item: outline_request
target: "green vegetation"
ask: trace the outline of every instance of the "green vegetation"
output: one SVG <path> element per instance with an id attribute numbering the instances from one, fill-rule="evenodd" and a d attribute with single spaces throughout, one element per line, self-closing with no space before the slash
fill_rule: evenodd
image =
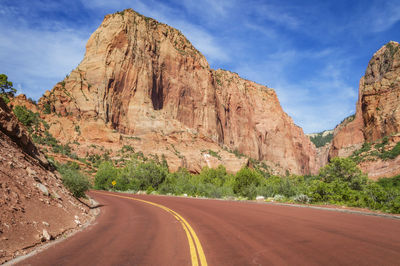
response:
<path id="1" fill-rule="evenodd" d="M 74 197 L 78 198 L 83 197 L 85 197 L 85 192 L 90 189 L 90 182 L 88 178 L 78 170 L 80 169 L 79 165 L 76 162 L 69 162 L 65 164 L 60 164 L 56 163 L 56 167 L 62 176 L 62 180 L 64 185 L 70 190 Z"/>
<path id="2" fill-rule="evenodd" d="M 9 97 L 13 97 L 16 92 L 16 90 L 17 89 L 13 88 L 13 83 L 10 81 L 8 81 L 8 76 L 4 74 L 0 74 L 0 94 L 3 98 L 8 100 Z"/>
<path id="3" fill-rule="evenodd" d="M 325 132 L 320 132 L 315 136 L 311 136 L 310 139 L 314 144 L 317 148 L 320 147 L 325 146 L 326 144 L 331 142 L 333 138 L 333 132 L 324 135 Z"/>
<path id="4" fill-rule="evenodd" d="M 389 141 L 389 137 L 385 135 L 385 137 L 377 141 L 373 144 L 365 142 L 360 149 L 354 151 L 350 158 L 357 163 L 359 163 L 363 161 L 374 160 L 378 158 L 384 160 L 390 160 L 395 158 L 400 155 L 400 142 L 396 143 L 396 145 L 390 149 L 387 148 Z"/>
<path id="5" fill-rule="evenodd" d="M 385 151 L 384 151 L 380 154 L 380 158 L 384 160 L 393 159 L 395 159 L 399 154 L 400 156 L 400 142 L 398 142 L 392 149 Z"/>
<path id="6" fill-rule="evenodd" d="M 95 189 L 113 189 L 112 182 L 115 179 L 116 183 L 115 189 L 122 190 L 157 190 L 162 182 L 163 183 L 168 173 L 168 168 L 158 161 L 154 160 L 148 160 L 145 162 L 137 159 L 131 161 L 121 168 L 116 168 L 111 161 L 105 161 L 100 164 L 95 179 Z"/>
<path id="7" fill-rule="evenodd" d="M 5 94 L 0 93 L 0 96 L 7 105 L 10 101 L 9 97 Z"/>
<path id="8" fill-rule="evenodd" d="M 205 153 L 209 154 L 209 155 L 214 157 L 218 159 L 219 160 L 221 160 L 221 157 L 218 151 L 214 151 L 210 149 L 206 150 L 203 150 L 200 152 Z"/>
<path id="9" fill-rule="evenodd" d="M 20 122 L 27 127 L 31 127 L 33 125 L 38 126 L 39 122 L 39 115 L 38 113 L 34 113 L 26 108 L 25 106 L 15 106 L 13 110 L 14 113 Z"/>
<path id="10" fill-rule="evenodd" d="M 179 195 L 185 194 L 190 196 L 219 198 L 234 197 L 253 199 L 258 195 L 276 201 L 317 204 L 333 204 L 374 209 L 386 212 L 400 213 L 400 176 L 390 179 L 381 179 L 377 182 L 369 180 L 360 170 L 354 161 L 348 158 L 334 158 L 331 163 L 321 169 L 319 174 L 315 176 L 297 176 L 289 175 L 285 177 L 271 175 L 265 170 L 269 168 L 261 163 L 252 163 L 253 168 L 245 167 L 235 174 L 229 174 L 223 166 L 213 169 L 205 167 L 199 174 L 191 174 L 183 168 L 174 173 L 168 172 L 168 166 L 164 159 L 161 163 L 155 155 L 150 159 L 139 153 L 132 155 L 130 160 L 121 167 L 117 167 L 115 163 L 110 160 L 101 162 L 95 177 L 95 188 L 107 190 L 114 189 L 124 191 L 145 191 L 152 193 Z M 112 186 L 112 180 L 116 180 L 116 186 Z"/>
<path id="11" fill-rule="evenodd" d="M 80 126 L 79 125 L 75 125 L 75 132 L 79 133 L 77 134 L 80 135 L 81 135 Z"/>
<path id="12" fill-rule="evenodd" d="M 27 127 L 27 129 L 31 136 L 33 141 L 37 144 L 50 146 L 53 152 L 65 155 L 75 159 L 77 156 L 71 153 L 71 148 L 68 143 L 63 145 L 58 142 L 48 131 L 49 125 L 45 121 L 40 118 L 38 113 L 34 113 L 26 108 L 25 106 L 15 106 L 13 110 L 15 115 L 21 123 Z M 45 128 L 43 132 L 41 128 Z"/>
<path id="13" fill-rule="evenodd" d="M 397 46 L 392 46 L 394 45 L 390 42 L 385 45 L 385 46 L 388 50 L 391 58 L 392 56 L 392 59 L 394 55 L 399 49 L 399 47 Z"/>
<path id="14" fill-rule="evenodd" d="M 44 106 L 43 113 L 46 114 L 50 114 L 51 112 L 51 107 L 49 103 L 45 103 Z"/>

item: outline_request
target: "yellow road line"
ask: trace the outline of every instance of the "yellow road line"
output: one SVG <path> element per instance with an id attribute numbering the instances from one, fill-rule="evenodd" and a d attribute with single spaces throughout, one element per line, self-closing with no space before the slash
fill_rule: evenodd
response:
<path id="1" fill-rule="evenodd" d="M 181 224 L 185 232 L 188 239 L 189 247 L 191 256 L 192 266 L 198 266 L 198 256 L 199 258 L 201 266 L 207 266 L 207 261 L 201 244 L 195 232 L 188 222 L 180 215 L 176 212 L 160 204 L 140 199 L 118 195 L 101 192 L 97 191 L 93 191 L 93 192 L 105 195 L 134 200 L 153 205 L 162 209 L 172 214 L 174 218 L 178 220 Z"/>

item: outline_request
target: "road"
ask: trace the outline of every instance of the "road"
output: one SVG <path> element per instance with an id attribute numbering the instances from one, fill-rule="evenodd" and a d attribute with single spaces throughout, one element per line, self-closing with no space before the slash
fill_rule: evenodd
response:
<path id="1" fill-rule="evenodd" d="M 137 195 L 93 191 L 89 194 L 102 204 L 101 213 L 95 224 L 66 240 L 52 246 L 44 251 L 21 262 L 20 265 L 197 265 L 272 265 L 400 265 L 400 220 L 356 214 L 269 204 L 264 204 L 161 196 Z"/>

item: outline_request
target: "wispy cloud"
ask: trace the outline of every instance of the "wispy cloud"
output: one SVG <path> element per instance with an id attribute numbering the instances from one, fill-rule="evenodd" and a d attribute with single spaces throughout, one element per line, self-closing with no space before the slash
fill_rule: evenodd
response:
<path id="1" fill-rule="evenodd" d="M 390 0 L 386 1 L 379 1 L 374 3 L 371 7 L 369 11 L 370 15 L 366 16 L 366 19 L 367 25 L 370 25 L 373 32 L 381 32 L 386 30 L 390 28 L 395 24 L 400 21 L 400 1 L 396 0 Z"/>
<path id="2" fill-rule="evenodd" d="M 301 22 L 300 22 L 299 18 L 298 18 L 290 13 L 290 11 L 284 8 L 283 5 L 262 4 L 256 8 L 255 11 L 258 16 L 274 23 L 291 29 L 295 29 L 300 26 Z"/>
<path id="3" fill-rule="evenodd" d="M 204 54 L 211 63 L 226 62 L 229 58 L 226 50 L 207 29 L 199 25 L 194 24 L 185 19 L 184 14 L 181 14 L 174 9 L 160 2 L 134 0 L 136 1 L 120 0 L 111 2 L 102 0 L 93 0 L 88 2 L 83 1 L 84 5 L 91 8 L 99 8 L 110 11 L 112 9 L 118 8 L 119 10 L 132 7 L 137 11 L 147 16 L 155 18 L 160 21 L 178 29 L 182 31 L 182 32 L 194 46 Z M 210 10 L 214 11 L 208 13 L 221 14 L 224 12 L 224 8 L 230 5 L 228 1 L 224 1 L 213 3 L 215 1 L 207 0 L 198 2 L 192 1 L 184 1 L 184 6 L 188 9 L 198 8 L 205 11 Z M 152 8 L 150 4 L 158 6 L 156 8 Z M 210 5 L 207 9 L 205 5 Z"/>
<path id="4" fill-rule="evenodd" d="M 83 57 L 86 41 L 102 20 L 104 15 L 129 8 L 156 19 L 180 30 L 196 48 L 204 54 L 212 67 L 232 70 L 249 79 L 272 87 L 276 90 L 283 107 L 306 132 L 312 132 L 332 128 L 346 116 L 354 112 L 358 83 L 372 54 L 388 40 L 400 40 L 400 33 L 397 29 L 400 21 L 400 0 L 372 1 L 355 0 L 350 4 L 346 1 L 326 1 L 234 0 L 184 0 L 64 0 L 54 1 L 50 0 L 20 1 L 0 0 L 0 31 L 4 37 L 0 43 L 0 69 L 29 96 L 37 98 L 79 64 Z"/>
<path id="5" fill-rule="evenodd" d="M 16 86 L 20 88 L 18 92 L 27 94 L 36 99 L 40 97 L 46 89 L 50 89 L 67 74 L 74 69 L 83 57 L 85 44 L 88 37 L 78 35 L 74 31 L 66 29 L 61 31 L 56 32 L 43 30 L 34 30 L 27 28 L 10 28 L 0 24 L 0 32 L 8 37 L 0 41 L 0 57 L 2 61 L 7 63 L 1 66 L 2 72 L 6 73 Z"/>
<path id="6" fill-rule="evenodd" d="M 328 49 L 313 51 L 284 50 L 264 57 L 264 60 L 259 65 L 241 65 L 234 70 L 242 76 L 273 88 L 276 90 L 283 109 L 293 118 L 296 123 L 302 126 L 304 131 L 308 133 L 317 132 L 327 129 L 331 129 L 345 117 L 354 113 L 357 96 L 357 84 L 351 84 L 344 78 L 350 66 L 351 61 L 351 57 L 337 56 L 341 52 L 326 48 Z M 317 60 L 325 63 L 306 74 L 306 77 L 293 78 L 293 65 L 307 65 Z"/>

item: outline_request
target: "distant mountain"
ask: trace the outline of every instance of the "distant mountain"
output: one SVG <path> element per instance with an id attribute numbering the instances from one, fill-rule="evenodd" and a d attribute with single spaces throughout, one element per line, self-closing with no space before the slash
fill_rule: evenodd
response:
<path id="1" fill-rule="evenodd" d="M 333 137 L 333 130 L 326 130 L 319 133 L 317 133 L 307 134 L 307 135 L 317 148 L 324 146 L 332 141 Z"/>

